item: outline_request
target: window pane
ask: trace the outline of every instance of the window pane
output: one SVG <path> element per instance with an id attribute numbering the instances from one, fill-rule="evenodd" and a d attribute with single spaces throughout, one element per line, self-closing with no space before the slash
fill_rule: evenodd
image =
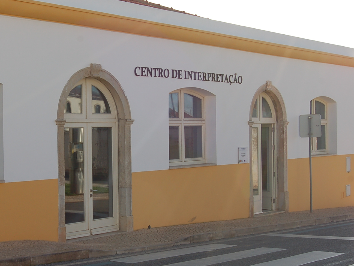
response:
<path id="1" fill-rule="evenodd" d="M 81 109 L 82 101 L 82 85 L 79 85 L 70 91 L 70 92 L 67 99 L 66 108 L 64 112 L 66 113 L 81 114 L 82 112 L 82 107 Z"/>
<path id="2" fill-rule="evenodd" d="M 169 129 L 169 160 L 180 159 L 180 155 L 179 148 L 180 147 L 179 142 L 179 127 L 177 126 L 170 126 Z"/>
<path id="3" fill-rule="evenodd" d="M 169 118 L 179 118 L 179 102 L 178 93 L 170 93 L 169 96 Z"/>
<path id="4" fill-rule="evenodd" d="M 321 125 L 321 137 L 317 137 L 317 150 L 325 150 L 326 148 L 326 127 L 325 125 Z"/>
<path id="5" fill-rule="evenodd" d="M 258 98 L 255 102 L 253 110 L 252 115 L 253 118 L 257 118 L 258 116 Z"/>
<path id="6" fill-rule="evenodd" d="M 184 127 L 185 141 L 185 158 L 198 158 L 202 157 L 202 126 L 186 126 Z"/>
<path id="7" fill-rule="evenodd" d="M 253 126 L 252 131 L 252 170 L 253 190 L 253 195 L 259 195 L 259 175 L 258 166 L 259 162 L 258 149 L 258 128 L 254 128 Z"/>
<path id="8" fill-rule="evenodd" d="M 315 101 L 315 114 L 319 114 L 321 115 L 321 119 L 326 119 L 326 117 L 325 104 L 321 103 L 323 102 Z"/>
<path id="9" fill-rule="evenodd" d="M 199 98 L 189 94 L 184 93 L 184 118 L 202 118 L 202 100 Z"/>
<path id="10" fill-rule="evenodd" d="M 84 200 L 84 149 L 83 136 L 84 132 L 83 128 L 64 128 L 64 141 L 65 175 L 65 223 L 67 224 L 85 221 L 85 216 L 84 209 L 85 211 Z"/>
<path id="11" fill-rule="evenodd" d="M 92 112 L 93 114 L 98 113 L 111 113 L 109 105 L 106 98 L 100 90 L 94 86 L 92 86 Z"/>
<path id="12" fill-rule="evenodd" d="M 92 182 L 93 204 L 93 219 L 100 219 L 108 217 L 113 217 L 113 190 L 112 167 L 112 131 L 110 127 L 93 127 L 92 130 Z"/>
<path id="13" fill-rule="evenodd" d="M 269 104 L 266 99 L 262 97 L 262 117 L 265 118 L 272 118 L 272 114 L 271 109 L 269 105 Z"/>

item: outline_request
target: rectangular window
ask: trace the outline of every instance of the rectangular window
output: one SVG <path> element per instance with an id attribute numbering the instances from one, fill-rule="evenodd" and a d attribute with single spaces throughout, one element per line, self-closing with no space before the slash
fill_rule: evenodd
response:
<path id="1" fill-rule="evenodd" d="M 204 153 L 204 141 L 205 119 L 203 109 L 203 97 L 195 95 L 191 90 L 183 89 L 176 91 L 169 94 L 169 154 L 170 166 L 186 165 L 191 164 L 204 163 L 205 158 Z"/>
<path id="2" fill-rule="evenodd" d="M 310 110 L 312 114 L 320 114 L 321 116 L 321 137 L 317 137 L 313 138 L 312 143 L 312 150 L 313 154 L 324 154 L 328 152 L 327 147 L 327 105 L 325 102 L 315 99 L 310 102 L 311 108 Z"/>

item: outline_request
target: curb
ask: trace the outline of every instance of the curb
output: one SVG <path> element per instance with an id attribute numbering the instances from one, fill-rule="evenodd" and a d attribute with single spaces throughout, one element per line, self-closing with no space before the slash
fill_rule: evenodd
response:
<path id="1" fill-rule="evenodd" d="M 88 258 L 89 252 L 88 250 L 77 250 L 79 251 L 74 251 L 58 253 L 49 254 L 30 257 L 23 257 L 4 260 L 0 260 L 0 266 L 10 266 L 14 265 L 23 266 L 29 266 L 34 265 L 47 264 L 57 262 L 68 261 L 73 260 L 77 260 L 81 259 Z"/>
<path id="2" fill-rule="evenodd" d="M 231 229 L 197 234 L 182 238 L 177 239 L 173 242 L 148 246 L 128 248 L 119 250 L 80 250 L 33 256 L 8 259 L 4 260 L 0 260 L 0 266 L 28 266 L 46 264 L 76 260 L 102 257 L 127 254 L 159 249 L 185 244 L 197 243 L 230 238 L 241 236 L 265 233 L 314 225 L 319 225 L 349 220 L 354 220 L 354 214 L 347 215 L 343 215 L 306 220 L 295 221 L 281 224 L 263 226 L 244 228 Z"/>

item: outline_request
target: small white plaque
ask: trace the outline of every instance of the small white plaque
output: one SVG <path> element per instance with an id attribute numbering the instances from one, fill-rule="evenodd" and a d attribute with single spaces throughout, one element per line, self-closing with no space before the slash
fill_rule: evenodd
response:
<path id="1" fill-rule="evenodd" d="M 349 173 L 351 170 L 351 157 L 346 157 L 346 171 Z"/>
<path id="2" fill-rule="evenodd" d="M 351 188 L 350 184 L 348 185 L 346 185 L 346 195 L 347 197 L 351 195 Z"/>
<path id="3" fill-rule="evenodd" d="M 248 163 L 249 162 L 248 149 L 247 147 L 239 147 L 238 150 L 238 163 L 240 164 L 244 163 Z"/>

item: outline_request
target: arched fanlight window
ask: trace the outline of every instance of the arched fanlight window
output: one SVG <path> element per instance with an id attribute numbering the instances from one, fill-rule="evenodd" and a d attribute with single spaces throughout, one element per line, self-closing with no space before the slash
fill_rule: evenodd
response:
<path id="1" fill-rule="evenodd" d="M 273 122 L 274 119 L 275 121 L 275 111 L 271 100 L 269 96 L 264 93 L 262 93 L 256 100 L 253 107 L 252 116 L 252 120 L 256 122 L 264 121 L 265 122 Z"/>
<path id="2" fill-rule="evenodd" d="M 70 92 L 67 98 L 67 103 L 65 111 L 65 119 L 69 122 L 73 119 L 78 122 L 84 119 L 100 119 L 105 118 L 110 119 L 115 119 L 117 115 L 115 105 L 112 97 L 110 93 L 106 87 L 101 83 L 97 80 L 93 79 L 84 79 L 77 84 Z"/>

